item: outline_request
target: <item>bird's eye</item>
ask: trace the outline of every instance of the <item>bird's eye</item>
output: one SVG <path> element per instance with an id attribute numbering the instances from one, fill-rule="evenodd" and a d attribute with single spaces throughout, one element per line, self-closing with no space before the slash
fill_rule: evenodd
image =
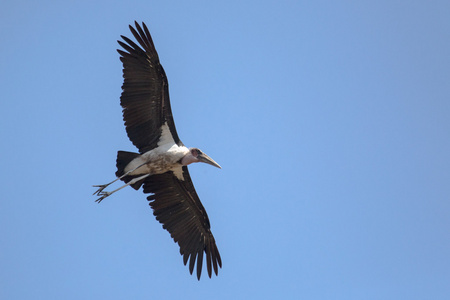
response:
<path id="1" fill-rule="evenodd" d="M 202 154 L 202 153 L 199 149 L 195 148 L 196 149 L 191 149 L 191 153 L 194 157 L 198 157 L 197 156 Z"/>

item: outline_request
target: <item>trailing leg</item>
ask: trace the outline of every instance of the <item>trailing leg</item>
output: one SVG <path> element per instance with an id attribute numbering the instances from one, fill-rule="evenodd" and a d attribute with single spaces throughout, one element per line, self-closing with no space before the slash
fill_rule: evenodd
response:
<path id="1" fill-rule="evenodd" d="M 142 180 L 151 175 L 152 174 L 147 174 L 140 176 L 133 179 L 124 185 L 110 192 L 106 192 L 100 191 L 96 194 L 99 196 L 102 196 L 95 201 L 95 202 L 99 203 L 104 199 L 114 193 L 126 187 L 127 186 L 132 185 Z"/>
<path id="2" fill-rule="evenodd" d="M 92 194 L 95 195 L 101 196 L 101 193 L 103 193 L 103 190 L 108 186 L 119 180 L 123 179 L 123 178 L 131 173 L 137 169 L 141 167 L 147 163 L 144 163 L 125 173 L 119 177 L 112 181 L 106 184 L 100 185 L 93 185 L 93 187 L 98 187 L 98 190 Z M 132 182 L 131 184 L 133 184 Z"/>

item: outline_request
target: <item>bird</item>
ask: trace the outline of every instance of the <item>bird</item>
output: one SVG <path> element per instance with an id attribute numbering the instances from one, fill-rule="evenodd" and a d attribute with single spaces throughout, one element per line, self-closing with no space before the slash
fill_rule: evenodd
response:
<path id="1" fill-rule="evenodd" d="M 198 148 L 187 148 L 181 141 L 176 131 L 169 98 L 168 81 L 164 70 L 161 64 L 150 33 L 145 23 L 141 26 L 135 21 L 129 28 L 137 43 L 122 35 L 118 42 L 122 49 L 118 49 L 123 67 L 123 82 L 120 100 L 126 132 L 130 141 L 138 148 L 139 152 L 118 151 L 116 162 L 116 179 L 106 184 L 93 186 L 98 188 L 94 194 L 100 198 L 94 200 L 99 203 L 114 193 L 128 186 L 138 190 L 142 185 L 144 194 L 150 194 L 147 198 L 156 218 L 170 234 L 176 244 L 177 242 L 185 265 L 189 262 L 189 271 L 192 276 L 196 264 L 197 277 L 200 281 L 204 254 L 205 255 L 208 275 L 211 279 L 212 271 L 218 276 L 218 267 L 222 268 L 222 261 L 213 235 L 210 228 L 209 218 L 196 192 L 187 167 L 191 163 L 202 162 L 221 169 L 221 166 Z M 120 180 L 126 183 L 115 190 L 108 192 L 103 189 Z"/>

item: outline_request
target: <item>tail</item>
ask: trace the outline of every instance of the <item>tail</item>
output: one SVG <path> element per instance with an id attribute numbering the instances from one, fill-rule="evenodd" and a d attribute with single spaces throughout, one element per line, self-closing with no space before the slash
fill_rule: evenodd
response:
<path id="1" fill-rule="evenodd" d="M 115 174 L 118 177 L 122 176 L 125 172 L 124 170 L 129 163 L 135 158 L 140 156 L 140 154 L 132 152 L 122 151 L 118 151 L 118 153 L 116 163 L 117 170 Z M 134 175 L 128 175 L 124 177 L 121 180 L 127 183 L 133 179 L 143 175 L 132 176 Z M 138 190 L 142 184 L 143 180 L 135 183 L 131 185 L 134 189 Z"/>

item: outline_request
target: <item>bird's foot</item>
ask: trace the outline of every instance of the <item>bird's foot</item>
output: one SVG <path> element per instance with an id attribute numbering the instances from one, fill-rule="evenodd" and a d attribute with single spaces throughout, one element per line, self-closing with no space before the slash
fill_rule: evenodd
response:
<path id="1" fill-rule="evenodd" d="M 104 199 L 112 194 L 111 192 L 104 192 L 100 191 L 96 194 L 101 197 L 96 200 L 94 201 L 98 203 L 99 203 Z"/>
<path id="2" fill-rule="evenodd" d="M 101 192 L 110 184 L 105 184 L 103 185 L 93 185 L 93 187 L 98 187 L 98 190 L 93 193 L 93 195 L 95 195 L 102 196 L 100 195 L 104 192 Z"/>
<path id="3" fill-rule="evenodd" d="M 95 185 L 92 187 L 98 187 L 98 190 L 92 195 L 96 195 L 101 197 L 94 201 L 98 203 L 99 203 L 104 199 L 113 193 L 105 191 L 103 191 L 103 190 L 110 184 L 105 184 L 101 185 Z"/>

